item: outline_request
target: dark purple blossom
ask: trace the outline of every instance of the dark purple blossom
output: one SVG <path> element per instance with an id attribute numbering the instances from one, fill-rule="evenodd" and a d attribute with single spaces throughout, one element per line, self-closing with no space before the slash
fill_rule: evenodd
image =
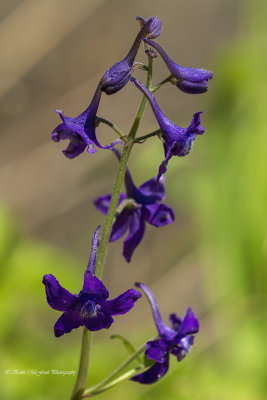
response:
<path id="1" fill-rule="evenodd" d="M 121 237 L 128 231 L 128 235 L 124 241 L 123 250 L 123 255 L 128 263 L 130 262 L 133 252 L 141 241 L 144 235 L 146 222 L 157 227 L 160 227 L 172 223 L 175 217 L 172 209 L 166 205 L 161 203 L 165 197 L 165 190 L 163 177 L 158 183 L 155 177 L 147 181 L 138 188 L 134 184 L 128 168 L 125 175 L 125 180 L 126 194 L 121 193 L 118 204 L 118 215 L 113 225 L 110 237 L 110 242 L 117 240 Z M 95 207 L 101 212 L 106 215 L 108 211 L 112 195 L 108 194 L 97 198 L 94 202 Z M 120 159 L 120 154 L 116 148 L 112 150 Z"/>
<path id="2" fill-rule="evenodd" d="M 112 316 L 117 315 L 126 314 L 134 305 L 135 301 L 142 296 L 136 289 L 130 289 L 112 300 L 107 300 L 109 293 L 107 289 L 101 281 L 94 275 L 96 262 L 98 233 L 100 225 L 93 234 L 92 247 L 89 263 L 84 275 L 84 282 L 83 287 L 78 295 L 73 295 L 61 286 L 55 277 L 50 274 L 44 275 L 43 280 L 46 291 L 47 301 L 50 307 L 63 313 L 54 326 L 55 337 L 59 337 L 75 328 L 85 325 L 88 330 L 95 331 L 105 328 L 109 328 L 114 321 Z"/>
<path id="3" fill-rule="evenodd" d="M 109 95 L 115 93 L 124 87 L 128 82 L 131 76 L 133 64 L 137 53 L 140 46 L 141 41 L 145 36 L 154 38 L 160 35 L 161 29 L 161 21 L 157 17 L 153 16 L 145 20 L 141 17 L 137 17 L 141 22 L 142 27 L 137 35 L 131 48 L 125 58 L 119 62 L 115 64 L 105 72 L 100 82 L 102 91 Z"/>
<path id="4" fill-rule="evenodd" d="M 213 79 L 213 72 L 203 69 L 199 69 L 187 67 L 183 67 L 175 63 L 167 54 L 160 45 L 144 37 L 144 42 L 155 48 L 159 53 L 162 57 L 171 73 L 176 79 L 175 83 L 178 88 L 184 92 L 192 94 L 200 94 L 206 92 L 208 89 L 208 80 Z"/>
<path id="5" fill-rule="evenodd" d="M 148 89 L 144 85 L 134 78 L 131 78 L 131 80 L 142 92 L 146 96 L 149 101 L 159 125 L 163 136 L 164 142 L 165 159 L 160 166 L 157 178 L 158 179 L 165 173 L 167 169 L 167 165 L 171 157 L 176 156 L 185 156 L 189 153 L 191 149 L 196 135 L 204 134 L 205 128 L 201 125 L 200 116 L 201 112 L 195 113 L 192 120 L 190 125 L 186 128 L 183 128 L 171 122 L 163 113 L 159 107 L 154 97 Z"/>
<path id="6" fill-rule="evenodd" d="M 185 357 L 194 341 L 194 337 L 193 335 L 199 331 L 199 323 L 197 318 L 190 307 L 188 308 L 183 320 L 175 314 L 170 314 L 169 319 L 171 327 L 167 326 L 163 321 L 160 314 L 157 303 L 153 294 L 147 286 L 141 283 L 136 283 L 136 286 L 141 288 L 147 296 L 151 306 L 156 326 L 159 334 L 159 338 L 155 340 L 146 343 L 146 349 L 145 356 L 155 362 L 152 367 L 151 367 L 143 373 L 134 376 L 131 380 L 144 384 L 150 384 L 156 382 L 166 374 L 169 366 L 169 355 L 172 354 L 180 361 Z"/>
<path id="7" fill-rule="evenodd" d="M 51 137 L 53 141 L 57 142 L 68 139 L 69 143 L 67 147 L 63 152 L 65 156 L 71 159 L 76 157 L 84 151 L 87 146 L 90 154 L 96 152 L 94 145 L 95 145 L 103 149 L 108 149 L 121 141 L 119 139 L 110 145 L 106 146 L 101 145 L 96 137 L 95 130 L 95 120 L 101 96 L 101 87 L 99 84 L 93 98 L 88 108 L 81 114 L 74 118 L 64 116 L 62 110 L 55 110 L 59 114 L 63 122 L 56 127 L 52 133 Z"/>

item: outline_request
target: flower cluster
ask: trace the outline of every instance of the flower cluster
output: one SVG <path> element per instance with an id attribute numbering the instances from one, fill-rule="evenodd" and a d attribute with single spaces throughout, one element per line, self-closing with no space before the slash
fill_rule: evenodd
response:
<path id="1" fill-rule="evenodd" d="M 164 177 L 158 183 L 155 177 L 147 181 L 137 188 L 132 179 L 129 169 L 127 168 L 124 181 L 125 181 L 126 194 L 121 193 L 119 199 L 117 217 L 112 229 L 110 237 L 110 242 L 118 240 L 121 237 L 129 230 L 129 232 L 124 242 L 123 251 L 123 255 L 128 263 L 131 261 L 132 254 L 142 239 L 145 231 L 145 226 L 146 222 L 156 227 L 160 227 L 172 223 L 175 219 L 173 210 L 162 202 L 165 197 Z M 101 212 L 107 216 L 112 195 L 111 193 L 97 198 L 94 202 L 95 207 Z M 120 161 L 121 156 L 120 152 L 114 148 L 113 151 Z"/>
<path id="2" fill-rule="evenodd" d="M 94 200 L 95 208 L 107 217 L 98 250 L 98 237 L 100 226 L 94 231 L 90 259 L 84 275 L 83 286 L 79 294 L 73 294 L 63 288 L 52 274 L 47 274 L 43 278 L 48 303 L 50 307 L 63 313 L 56 322 L 54 328 L 55 337 L 59 337 L 81 326 L 85 326 L 90 332 L 109 328 L 114 321 L 113 316 L 127 313 L 141 296 L 140 292 L 135 289 L 130 289 L 113 299 L 108 301 L 109 292 L 96 273 L 96 266 L 102 270 L 108 242 L 117 241 L 125 235 L 122 254 L 127 262 L 131 261 L 134 252 L 144 236 L 147 223 L 156 227 L 162 227 L 173 223 L 175 219 L 174 212 L 165 202 L 165 175 L 170 159 L 175 156 L 183 157 L 189 154 L 197 135 L 202 135 L 205 130 L 201 123 L 200 116 L 202 112 L 195 112 L 189 125 L 184 128 L 169 120 L 161 110 L 153 94 L 157 90 L 165 83 L 170 82 L 183 92 L 190 94 L 199 94 L 207 92 L 210 81 L 213 77 L 212 72 L 201 68 L 182 67 L 174 62 L 167 54 L 160 45 L 152 40 L 161 34 L 162 25 L 159 19 L 155 16 L 148 18 L 136 17 L 140 24 L 140 28 L 126 56 L 107 70 L 101 77 L 89 106 L 81 114 L 74 118 L 66 117 L 61 110 L 56 110 L 63 121 L 52 131 L 52 141 L 70 140 L 63 153 L 67 158 L 72 159 L 83 153 L 85 149 L 91 154 L 96 152 L 96 148 L 109 149 L 114 153 L 120 164 L 113 192 L 109 194 L 100 196 Z M 153 363 L 140 373 L 132 375 L 132 380 L 144 384 L 154 383 L 166 374 L 169 367 L 169 358 L 172 353 L 180 362 L 189 351 L 194 341 L 194 335 L 199 331 L 199 321 L 189 306 L 183 319 L 174 314 L 169 317 L 170 327 L 163 322 L 154 295 L 148 287 L 142 283 L 136 283 L 137 287 L 142 289 L 150 303 L 158 334 L 157 338 L 146 343 L 143 348 L 146 357 Z M 129 81 L 142 93 L 143 97 L 136 118 L 128 135 L 123 135 L 112 123 L 97 116 L 102 94 L 112 95 L 123 89 Z M 156 135 L 163 141 L 164 159 L 159 166 L 156 176 L 144 182 L 141 186 L 136 187 L 127 164 L 132 147 L 137 143 L 141 143 Z M 149 103 L 159 126 L 156 131 L 138 138 L 135 137 L 147 100 Z M 151 87 L 152 75 L 152 61 L 159 53 L 171 75 L 153 88 Z M 103 146 L 98 140 L 95 129 L 104 121 L 118 133 L 121 138 Z M 148 58 L 148 65 L 135 62 L 136 57 L 142 41 Z M 132 75 L 138 65 L 147 73 L 147 82 L 146 86 Z M 122 146 L 122 154 L 115 146 L 119 144 Z M 124 180 L 125 192 L 120 191 Z M 76 398 L 81 399 L 81 393 Z"/>
<path id="3" fill-rule="evenodd" d="M 58 142 L 62 140 L 69 139 L 69 144 L 63 152 L 65 156 L 71 159 L 76 157 L 84 151 L 87 146 L 88 152 L 92 153 L 96 152 L 94 145 L 102 149 L 107 149 L 112 147 L 116 144 L 120 143 L 120 139 L 107 146 L 102 146 L 97 139 L 95 131 L 96 125 L 96 117 L 102 93 L 103 92 L 109 95 L 116 93 L 126 85 L 130 79 L 134 61 L 142 39 L 147 36 L 149 38 L 155 38 L 160 35 L 161 29 L 161 21 L 156 17 L 151 17 L 145 20 L 140 17 L 136 18 L 141 21 L 142 26 L 134 42 L 125 58 L 108 69 L 101 78 L 91 102 L 86 110 L 76 117 L 72 118 L 64 116 L 62 110 L 55 110 L 59 114 L 63 122 L 56 127 L 52 133 L 52 140 Z"/>
<path id="4" fill-rule="evenodd" d="M 154 365 L 143 373 L 134 376 L 131 380 L 144 384 L 154 383 L 165 375 L 169 367 L 169 355 L 171 354 L 177 357 L 177 360 L 180 361 L 185 357 L 194 341 L 194 336 L 191 336 L 199 331 L 199 323 L 197 318 L 190 307 L 187 310 L 183 320 L 175 314 L 170 314 L 169 320 L 172 327 L 168 327 L 163 321 L 160 314 L 157 303 L 153 294 L 147 286 L 141 283 L 136 283 L 136 286 L 141 288 L 145 293 L 150 303 L 155 322 L 160 338 L 146 343 L 146 350 L 145 354 L 147 358 L 155 361 Z"/>

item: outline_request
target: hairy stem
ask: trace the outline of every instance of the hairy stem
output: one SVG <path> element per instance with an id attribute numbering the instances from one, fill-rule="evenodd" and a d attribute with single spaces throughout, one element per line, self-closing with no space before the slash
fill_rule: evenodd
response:
<path id="1" fill-rule="evenodd" d="M 84 327 L 82 339 L 82 343 L 80 357 L 80 361 L 79 368 L 76 380 L 75 386 L 72 393 L 71 400 L 79 400 L 81 399 L 87 384 L 88 371 L 89 367 L 90 349 L 92 334 L 86 327 Z"/>

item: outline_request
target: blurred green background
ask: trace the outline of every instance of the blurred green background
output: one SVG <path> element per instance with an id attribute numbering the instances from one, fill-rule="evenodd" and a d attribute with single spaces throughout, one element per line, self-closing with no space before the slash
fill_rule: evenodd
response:
<path id="1" fill-rule="evenodd" d="M 263 1 L 161 0 L 97 0 L 47 0 L 1 1 L 0 23 L 1 75 L 0 92 L 1 110 L 0 182 L 1 190 L 0 227 L 0 261 L 1 269 L 0 330 L 1 346 L 0 371 L 0 399 L 55 400 L 68 398 L 74 383 L 74 376 L 45 375 L 37 376 L 27 371 L 58 370 L 77 370 L 80 347 L 81 328 L 57 340 L 53 335 L 53 326 L 60 313 L 48 308 L 41 280 L 44 273 L 53 273 L 65 287 L 75 294 L 80 291 L 89 252 L 92 232 L 104 218 L 93 210 L 92 201 L 96 196 L 110 192 L 117 164 L 109 152 L 101 151 L 89 157 L 86 153 L 74 160 L 67 160 L 60 152 L 66 144 L 55 144 L 50 141 L 50 131 L 60 122 L 53 109 L 62 108 L 66 115 L 74 116 L 86 107 L 103 72 L 125 55 L 138 29 L 134 16 L 156 15 L 163 20 L 163 31 L 158 41 L 177 63 L 214 70 L 214 78 L 206 95 L 192 96 L 180 93 L 173 86 L 167 86 L 157 93 L 159 104 L 170 119 L 183 126 L 188 126 L 193 112 L 203 110 L 204 137 L 197 138 L 189 157 L 171 160 L 166 180 L 167 203 L 175 209 L 176 222 L 171 226 L 158 230 L 150 225 L 129 266 L 121 257 L 122 242 L 114 243 L 110 247 L 104 278 L 112 297 L 131 287 L 136 280 L 147 283 L 154 292 L 165 320 L 172 311 L 182 316 L 189 305 L 200 318 L 201 328 L 191 352 L 183 362 L 177 363 L 173 357 L 168 375 L 153 387 L 126 382 L 101 395 L 102 399 L 264 400 L 267 394 L 266 299 L 267 230 L 266 226 L 267 180 L 267 132 L 266 113 L 267 29 L 266 25 L 267 3 Z M 143 298 L 127 317 L 117 317 L 110 331 L 95 334 L 89 381 L 93 384 L 102 378 L 128 356 L 120 343 L 109 339 L 110 334 L 121 333 L 128 337 L 136 347 L 156 333 L 147 302 Z M 127 132 L 140 98 L 139 94 L 130 84 L 113 98 L 104 95 L 98 114 L 112 120 Z M 162 158 L 162 144 L 155 139 L 135 148 L 130 163 L 135 183 L 140 184 L 155 175 Z M 155 118 L 148 107 L 140 135 L 156 129 Z M 159 57 L 155 62 L 155 83 L 166 76 L 166 68 Z M 97 131 L 103 143 L 110 133 L 106 127 Z M 14 370 L 26 371 L 25 375 L 11 372 Z M 137 72 L 138 78 L 143 79 L 142 72 Z"/>

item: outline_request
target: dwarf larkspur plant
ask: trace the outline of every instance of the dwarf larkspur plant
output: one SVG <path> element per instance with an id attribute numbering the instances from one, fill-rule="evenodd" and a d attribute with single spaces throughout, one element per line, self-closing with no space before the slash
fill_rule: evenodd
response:
<path id="1" fill-rule="evenodd" d="M 56 110 L 63 121 L 52 131 L 52 140 L 56 142 L 68 139 L 69 143 L 63 153 L 69 159 L 77 157 L 87 148 L 88 154 L 96 153 L 96 148 L 112 151 L 120 162 L 112 193 L 100 196 L 94 200 L 95 208 L 106 216 L 101 234 L 99 225 L 93 235 L 91 254 L 87 268 L 84 274 L 83 286 L 79 294 L 73 294 L 61 286 L 53 274 L 46 274 L 43 278 L 48 303 L 51 308 L 63 312 L 54 325 L 55 336 L 60 337 L 83 325 L 82 347 L 78 373 L 71 399 L 76 400 L 94 396 L 125 380 L 130 380 L 143 384 L 155 383 L 165 375 L 169 367 L 169 356 L 174 355 L 179 362 L 187 355 L 194 341 L 194 335 L 199 331 L 199 322 L 192 309 L 188 308 L 183 319 L 174 314 L 170 314 L 170 327 L 163 322 L 154 295 L 144 283 L 136 283 L 137 287 L 142 289 L 151 305 L 153 317 L 157 328 L 157 336 L 143 344 L 136 351 L 126 338 L 118 336 L 130 351 L 131 355 L 116 369 L 94 386 L 87 388 L 90 342 L 90 332 L 109 328 L 114 321 L 112 316 L 127 314 L 141 296 L 138 290 L 130 289 L 113 299 L 108 301 L 109 292 L 101 280 L 106 257 L 108 243 L 117 240 L 126 235 L 123 245 L 123 255 L 126 261 L 130 262 L 134 251 L 142 241 L 147 223 L 160 228 L 174 222 L 174 212 L 171 207 L 165 204 L 165 175 L 169 160 L 174 156 L 183 157 L 189 154 L 196 136 L 205 133 L 199 117 L 201 113 L 196 111 L 188 127 L 183 128 L 168 119 L 158 106 L 153 93 L 169 82 L 176 85 L 181 91 L 191 94 L 199 94 L 207 91 L 209 82 L 213 77 L 212 72 L 201 68 L 189 68 L 178 65 L 170 58 L 160 45 L 152 40 L 158 38 L 161 33 L 162 25 L 160 19 L 154 16 L 148 18 L 136 17 L 140 25 L 139 31 L 130 49 L 124 59 L 116 63 L 104 73 L 100 79 L 90 104 L 81 114 L 74 118 L 66 117 L 61 110 Z M 97 115 L 102 95 L 112 95 L 125 87 L 130 81 L 143 95 L 138 111 L 128 134 L 124 134 L 114 123 Z M 159 137 L 163 143 L 164 159 L 159 166 L 155 165 L 156 176 L 147 180 L 138 187 L 134 183 L 128 167 L 128 160 L 134 145 L 144 143 L 155 137 Z M 147 101 L 151 106 L 159 126 L 155 131 L 136 137 Z M 158 54 L 162 57 L 171 75 L 152 88 L 152 66 Z M 109 126 L 120 137 L 106 145 L 101 144 L 95 130 L 103 123 Z M 143 42 L 148 64 L 135 61 L 139 49 Z M 145 85 L 132 76 L 137 68 L 141 68 L 147 76 Z M 130 365 L 135 360 L 140 364 L 130 369 Z M 125 193 L 121 190 L 124 181 Z M 143 352 L 145 358 L 139 358 Z M 117 144 L 122 150 L 116 149 Z M 164 250 L 164 240 L 161 246 Z"/>

